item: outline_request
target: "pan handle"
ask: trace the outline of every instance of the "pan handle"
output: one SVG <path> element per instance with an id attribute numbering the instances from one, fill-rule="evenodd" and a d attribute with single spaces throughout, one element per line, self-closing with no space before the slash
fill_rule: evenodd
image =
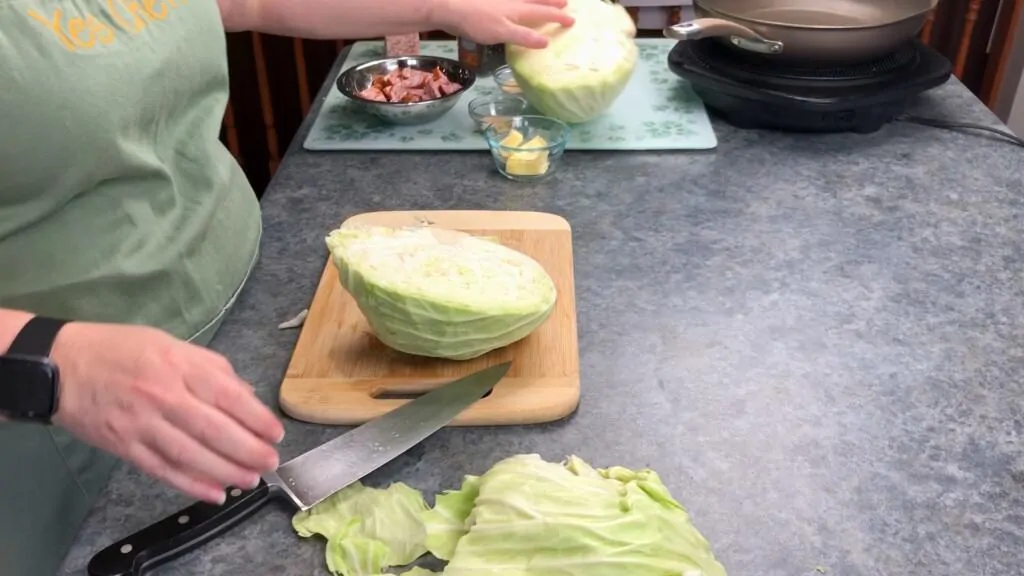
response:
<path id="1" fill-rule="evenodd" d="M 779 54 L 783 52 L 783 42 L 768 39 L 748 28 L 737 23 L 722 19 L 714 18 L 700 18 L 681 23 L 664 29 L 663 34 L 667 38 L 683 41 L 695 40 L 710 37 L 728 37 L 730 42 L 740 48 L 765 54 Z"/>

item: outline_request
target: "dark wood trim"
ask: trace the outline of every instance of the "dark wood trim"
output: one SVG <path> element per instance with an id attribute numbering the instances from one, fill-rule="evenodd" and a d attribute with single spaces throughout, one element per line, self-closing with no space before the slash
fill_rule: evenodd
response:
<path id="1" fill-rule="evenodd" d="M 924 44 L 931 44 L 932 33 L 935 20 L 936 10 L 933 10 L 928 13 L 926 20 L 919 37 Z"/>
<path id="2" fill-rule="evenodd" d="M 980 97 L 990 109 L 994 110 L 1006 75 L 1006 68 L 1012 54 L 1015 43 L 1015 33 L 1018 24 L 1024 14 L 1024 0 L 1005 0 L 997 20 L 989 60 L 986 64 L 981 90 Z"/>
<path id="3" fill-rule="evenodd" d="M 978 18 L 978 13 L 981 7 L 982 0 L 970 0 L 964 20 L 964 25 L 961 34 L 958 48 L 954 63 L 954 74 L 959 77 L 963 76 L 970 48 L 976 22 Z"/>
<path id="4" fill-rule="evenodd" d="M 299 95 L 300 108 L 303 117 L 308 114 L 311 106 L 311 99 L 308 74 L 305 59 L 303 39 L 293 38 L 293 47 L 297 78 L 297 82 Z"/>
<path id="5" fill-rule="evenodd" d="M 251 37 L 259 95 L 259 99 L 263 122 L 266 132 L 266 137 L 268 156 L 268 168 L 271 175 L 275 173 L 280 160 L 277 135 L 275 127 L 275 118 L 268 74 L 260 33 L 252 32 Z"/>
<path id="6" fill-rule="evenodd" d="M 224 137 L 228 149 L 241 165 L 245 161 L 239 147 L 238 133 L 236 128 L 233 108 L 231 101 L 229 100 L 226 109 L 224 121 Z"/>

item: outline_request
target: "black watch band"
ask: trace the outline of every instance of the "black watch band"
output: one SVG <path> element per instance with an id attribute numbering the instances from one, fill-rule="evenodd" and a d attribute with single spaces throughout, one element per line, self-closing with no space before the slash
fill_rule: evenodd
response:
<path id="1" fill-rule="evenodd" d="M 12 419 L 48 423 L 58 408 L 60 387 L 59 370 L 49 357 L 55 340 L 60 331 L 68 321 L 61 319 L 42 316 L 35 316 L 26 323 L 16 336 L 5 354 L 0 355 L 0 414 Z"/>
<path id="2" fill-rule="evenodd" d="M 44 357 L 49 357 L 56 337 L 59 332 L 67 322 L 66 320 L 41 316 L 34 316 L 21 329 L 7 350 L 7 354 L 14 355 Z"/>

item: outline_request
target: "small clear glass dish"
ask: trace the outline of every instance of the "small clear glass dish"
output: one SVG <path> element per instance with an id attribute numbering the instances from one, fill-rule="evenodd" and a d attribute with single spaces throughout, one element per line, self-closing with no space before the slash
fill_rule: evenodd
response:
<path id="1" fill-rule="evenodd" d="M 514 95 L 521 95 L 522 91 L 517 82 L 513 74 L 511 69 L 508 65 L 504 65 L 495 70 L 493 77 L 495 82 L 504 93 Z"/>
<path id="2" fill-rule="evenodd" d="M 525 115 L 509 118 L 507 123 L 492 124 L 485 129 L 484 134 L 498 171 L 507 178 L 519 181 L 533 181 L 543 179 L 551 175 L 559 164 L 569 140 L 571 129 L 567 124 L 556 119 L 537 115 Z"/>
<path id="3" fill-rule="evenodd" d="M 524 114 L 527 108 L 527 104 L 525 100 L 519 97 L 505 94 L 500 94 L 492 96 L 482 96 L 475 98 L 469 102 L 468 107 L 469 114 L 479 132 L 483 132 L 489 125 L 497 123 L 507 123 L 510 118 Z"/>

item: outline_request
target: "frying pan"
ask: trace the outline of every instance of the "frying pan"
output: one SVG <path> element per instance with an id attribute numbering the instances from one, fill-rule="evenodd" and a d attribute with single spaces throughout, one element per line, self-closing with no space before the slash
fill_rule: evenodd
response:
<path id="1" fill-rule="evenodd" d="M 915 36 L 921 29 L 939 0 L 694 0 L 693 4 L 698 18 L 665 29 L 663 33 L 668 38 L 687 41 L 708 37 L 714 37 L 736 48 L 787 62 L 840 64 L 864 61 L 884 55 Z"/>

